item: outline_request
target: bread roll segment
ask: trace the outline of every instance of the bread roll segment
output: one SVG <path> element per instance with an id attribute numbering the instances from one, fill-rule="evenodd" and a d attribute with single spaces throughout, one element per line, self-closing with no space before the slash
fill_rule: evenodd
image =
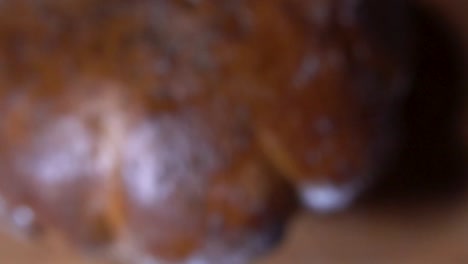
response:
<path id="1" fill-rule="evenodd" d="M 60 232 L 70 241 L 85 248 L 103 248 L 135 263 L 149 258 L 172 262 L 241 263 L 273 245 L 295 207 L 297 191 L 307 206 L 318 211 L 344 207 L 363 188 L 377 166 L 386 155 L 394 137 L 392 124 L 395 108 L 404 96 L 411 71 L 411 34 L 405 6 L 398 1 L 331 0 L 187 1 L 143 0 L 45 0 L 41 1 L 11 0 L 0 3 L 0 191 L 13 206 L 22 206 L 32 211 L 38 224 Z"/>

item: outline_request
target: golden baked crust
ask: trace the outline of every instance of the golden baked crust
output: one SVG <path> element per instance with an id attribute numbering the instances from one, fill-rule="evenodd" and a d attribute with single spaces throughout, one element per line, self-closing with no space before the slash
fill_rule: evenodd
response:
<path id="1" fill-rule="evenodd" d="M 395 104 L 403 94 L 410 57 L 404 6 L 397 1 L 375 6 L 372 1 L 342 0 L 175 1 L 151 0 L 42 0 L 2 1 L 0 11 L 0 171 L 0 189 L 11 204 L 28 206 L 34 211 L 39 222 L 62 232 L 73 241 L 86 246 L 109 245 L 126 248 L 130 255 L 143 253 L 170 260 L 204 257 L 226 261 L 228 254 L 235 260 L 263 249 L 294 209 L 295 197 L 291 187 L 314 183 L 342 184 L 359 179 L 370 173 L 391 132 L 386 130 Z"/>

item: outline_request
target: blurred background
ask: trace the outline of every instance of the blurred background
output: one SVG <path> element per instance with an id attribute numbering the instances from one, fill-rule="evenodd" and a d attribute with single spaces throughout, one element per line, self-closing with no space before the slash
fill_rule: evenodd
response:
<path id="1" fill-rule="evenodd" d="M 406 132 L 405 143 L 398 159 L 386 171 L 386 180 L 361 198 L 355 206 L 341 213 L 330 215 L 320 215 L 304 212 L 299 213 L 293 220 L 285 236 L 285 240 L 270 255 L 258 260 L 258 264 L 309 263 L 425 263 L 468 263 L 468 193 L 466 189 L 467 167 L 465 157 L 468 144 L 468 116 L 464 121 L 459 118 L 461 106 L 468 109 L 465 96 L 467 88 L 464 79 L 468 72 L 464 59 L 468 46 L 468 0 L 427 0 L 420 3 L 428 10 L 418 18 L 424 36 L 420 46 L 421 56 L 415 90 L 411 96 L 405 111 Z M 11 239 L 6 233 L 0 233 L 0 263 L 24 264 L 28 263 L 45 264 L 106 264 L 83 257 L 52 235 L 37 243 Z M 465 143 L 453 135 L 462 131 L 465 126 Z"/>

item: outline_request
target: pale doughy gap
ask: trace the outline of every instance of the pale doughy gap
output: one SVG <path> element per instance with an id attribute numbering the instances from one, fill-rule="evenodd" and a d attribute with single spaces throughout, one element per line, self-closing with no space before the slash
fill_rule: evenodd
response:
<path id="1" fill-rule="evenodd" d="M 155 201 L 166 200 L 174 190 L 170 182 L 164 179 L 165 173 L 164 168 L 157 162 L 162 159 L 164 154 L 159 151 L 155 151 L 155 135 L 158 131 L 156 126 L 147 125 L 139 128 L 129 134 L 128 139 L 125 145 L 123 176 L 125 183 L 130 195 L 137 200 L 139 204 L 151 207 Z M 126 165 L 127 163 L 132 165 Z"/>
<path id="2" fill-rule="evenodd" d="M 28 229 L 32 226 L 35 221 L 35 214 L 32 210 L 32 209 L 26 206 L 19 206 L 12 211 L 12 216 L 11 214 L 12 221 L 18 228 L 23 229 Z"/>
<path id="3" fill-rule="evenodd" d="M 35 141 L 35 145 L 30 154 L 26 157 L 20 157 L 16 165 L 20 171 L 27 175 L 32 175 L 42 186 L 46 186 L 52 188 L 56 183 L 67 182 L 75 180 L 79 177 L 87 170 L 90 163 L 90 157 L 92 146 L 92 136 L 77 118 L 65 116 L 59 119 L 42 132 Z"/>
<path id="4" fill-rule="evenodd" d="M 319 213 L 328 213 L 343 210 L 349 206 L 362 190 L 364 185 L 361 181 L 357 182 L 353 182 L 344 184 L 324 183 L 312 183 L 304 184 L 300 189 L 300 196 L 303 203 L 306 207 Z"/>
<path id="5" fill-rule="evenodd" d="M 292 82 L 293 87 L 298 88 L 304 88 L 304 84 L 305 85 L 311 82 L 317 75 L 321 67 L 321 61 L 319 57 L 314 55 L 308 54 L 303 58 L 303 59 L 298 70 L 293 79 Z"/>
<path id="6" fill-rule="evenodd" d="M 117 91 L 121 90 L 120 86 L 104 82 L 102 90 L 95 96 L 95 100 L 89 100 L 72 114 L 67 114 L 57 117 L 55 121 L 45 125 L 34 141 L 33 147 L 30 152 L 16 161 L 18 170 L 29 176 L 43 188 L 43 194 L 48 200 L 59 199 L 63 193 L 62 189 L 56 187 L 65 184 L 71 184 L 85 177 L 92 181 L 94 189 L 86 199 L 85 224 L 90 226 L 91 230 L 96 230 L 96 235 L 100 235 L 99 230 L 103 224 L 110 230 L 112 237 L 116 237 L 126 222 L 123 206 L 123 191 L 120 173 L 122 143 L 126 137 L 129 117 L 124 110 L 122 97 Z M 13 221 L 18 225 L 25 225 L 28 215 L 23 209 Z M 97 118 L 98 122 L 97 132 L 89 126 L 89 118 Z M 34 207 L 30 211 L 34 214 Z M 90 85 L 86 83 L 82 86 Z"/>

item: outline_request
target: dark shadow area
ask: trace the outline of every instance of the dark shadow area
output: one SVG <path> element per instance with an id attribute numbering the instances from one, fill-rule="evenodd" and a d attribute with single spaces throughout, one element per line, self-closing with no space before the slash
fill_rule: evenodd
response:
<path id="1" fill-rule="evenodd" d="M 431 10 L 423 10 L 413 7 L 412 13 L 417 30 L 416 67 L 416 73 L 411 93 L 402 112 L 403 133 L 397 157 L 387 165 L 381 176 L 382 180 L 367 193 L 363 197 L 363 201 L 367 204 L 378 206 L 383 204 L 410 206 L 437 202 L 452 201 L 465 192 L 467 184 L 466 155 L 458 130 L 464 101 L 467 95 L 464 77 L 464 63 L 462 54 L 461 43 L 441 17 Z"/>

